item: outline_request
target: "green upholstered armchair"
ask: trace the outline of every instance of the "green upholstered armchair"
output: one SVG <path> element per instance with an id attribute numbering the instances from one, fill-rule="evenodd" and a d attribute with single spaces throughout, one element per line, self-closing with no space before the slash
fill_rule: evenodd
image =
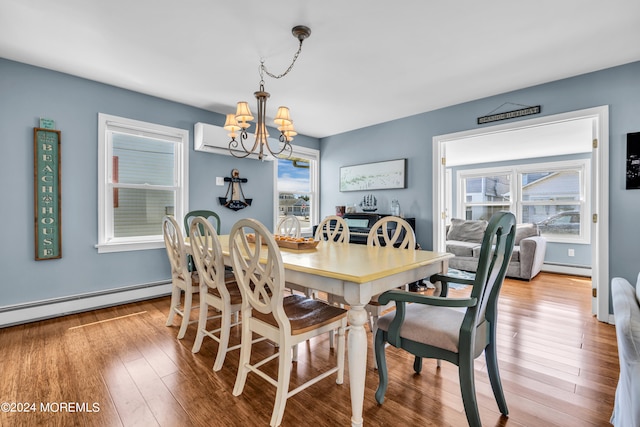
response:
<path id="1" fill-rule="evenodd" d="M 415 355 L 414 370 L 420 374 L 422 367 L 422 357 L 448 361 L 458 366 L 462 397 L 469 426 L 481 426 L 477 404 L 474 379 L 474 361 L 484 350 L 490 382 L 501 414 L 507 415 L 508 411 L 501 384 L 498 368 L 496 350 L 497 299 L 506 273 L 513 248 L 516 229 L 514 215 L 508 212 L 498 212 L 492 216 L 484 234 L 475 280 L 471 281 L 472 287 L 470 296 L 466 298 L 453 298 L 429 296 L 398 291 L 387 291 L 379 297 L 379 303 L 384 304 L 395 300 L 396 310 L 379 318 L 375 342 L 375 353 L 380 381 L 375 397 L 381 405 L 388 385 L 388 375 L 385 351 L 386 343 L 405 350 Z M 460 282 L 460 278 L 438 275 L 435 279 L 444 282 L 451 281 Z"/>

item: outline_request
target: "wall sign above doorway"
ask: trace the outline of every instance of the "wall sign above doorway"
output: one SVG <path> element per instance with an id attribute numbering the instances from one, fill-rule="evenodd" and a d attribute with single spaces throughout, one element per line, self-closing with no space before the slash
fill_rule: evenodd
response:
<path id="1" fill-rule="evenodd" d="M 509 111 L 480 117 L 479 116 L 477 120 L 477 124 L 482 124 L 519 117 L 537 114 L 541 113 L 541 106 L 539 105 L 537 106 L 532 106 L 516 110 Z"/>

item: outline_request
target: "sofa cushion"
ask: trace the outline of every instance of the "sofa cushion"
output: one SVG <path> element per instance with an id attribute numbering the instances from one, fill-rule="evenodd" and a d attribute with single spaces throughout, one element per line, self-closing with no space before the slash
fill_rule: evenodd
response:
<path id="1" fill-rule="evenodd" d="M 539 230 L 537 225 L 532 223 L 525 223 L 523 224 L 519 224 L 516 226 L 515 243 L 516 246 L 520 245 L 520 241 L 525 238 L 537 236 L 539 235 Z"/>
<path id="2" fill-rule="evenodd" d="M 476 248 L 479 252 L 480 244 L 476 242 L 454 241 L 448 240 L 446 243 L 446 251 L 453 254 L 457 257 L 471 257 L 475 256 Z"/>
<path id="3" fill-rule="evenodd" d="M 452 240 L 466 242 L 472 242 L 481 243 L 488 223 L 483 220 L 465 220 L 453 218 L 447 234 L 447 240 Z"/>
<path id="4" fill-rule="evenodd" d="M 510 262 L 520 262 L 520 246 L 514 246 Z M 473 257 L 478 258 L 479 258 L 481 250 L 481 245 L 480 245 L 473 249 Z M 447 252 L 451 252 L 448 249 Z"/>

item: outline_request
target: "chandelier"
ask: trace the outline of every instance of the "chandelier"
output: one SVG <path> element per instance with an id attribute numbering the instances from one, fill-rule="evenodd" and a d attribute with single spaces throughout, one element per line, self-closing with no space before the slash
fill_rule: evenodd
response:
<path id="1" fill-rule="evenodd" d="M 287 151 L 290 157 L 292 150 L 291 142 L 297 133 L 290 117 L 289 108 L 284 106 L 279 106 L 274 122 L 280 132 L 279 138 L 280 146 L 278 151 L 269 145 L 265 118 L 266 110 L 266 101 L 271 95 L 264 90 L 264 74 L 276 79 L 286 76 L 292 69 L 302 49 L 303 41 L 310 36 L 311 30 L 305 26 L 297 26 L 292 29 L 292 33 L 299 41 L 299 46 L 288 68 L 281 75 L 274 75 L 267 70 L 262 59 L 260 63 L 260 75 L 259 90 L 253 93 L 257 100 L 257 119 L 255 131 L 255 140 L 252 147 L 248 149 L 244 142 L 248 139 L 247 129 L 251 126 L 250 121 L 254 120 L 247 101 L 237 102 L 237 109 L 235 114 L 227 114 L 224 129 L 228 131 L 231 138 L 229 145 L 229 151 L 236 157 L 243 158 L 256 153 L 259 159 L 263 160 L 264 156 L 270 154 L 275 157 Z"/>

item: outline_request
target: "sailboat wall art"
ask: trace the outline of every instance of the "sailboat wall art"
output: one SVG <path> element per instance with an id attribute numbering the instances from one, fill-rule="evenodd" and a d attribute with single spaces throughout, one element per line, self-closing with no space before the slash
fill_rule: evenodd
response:
<path id="1" fill-rule="evenodd" d="M 341 167 L 340 170 L 340 191 L 351 191 L 372 190 L 393 189 L 406 188 L 406 159 L 393 160 Z"/>

